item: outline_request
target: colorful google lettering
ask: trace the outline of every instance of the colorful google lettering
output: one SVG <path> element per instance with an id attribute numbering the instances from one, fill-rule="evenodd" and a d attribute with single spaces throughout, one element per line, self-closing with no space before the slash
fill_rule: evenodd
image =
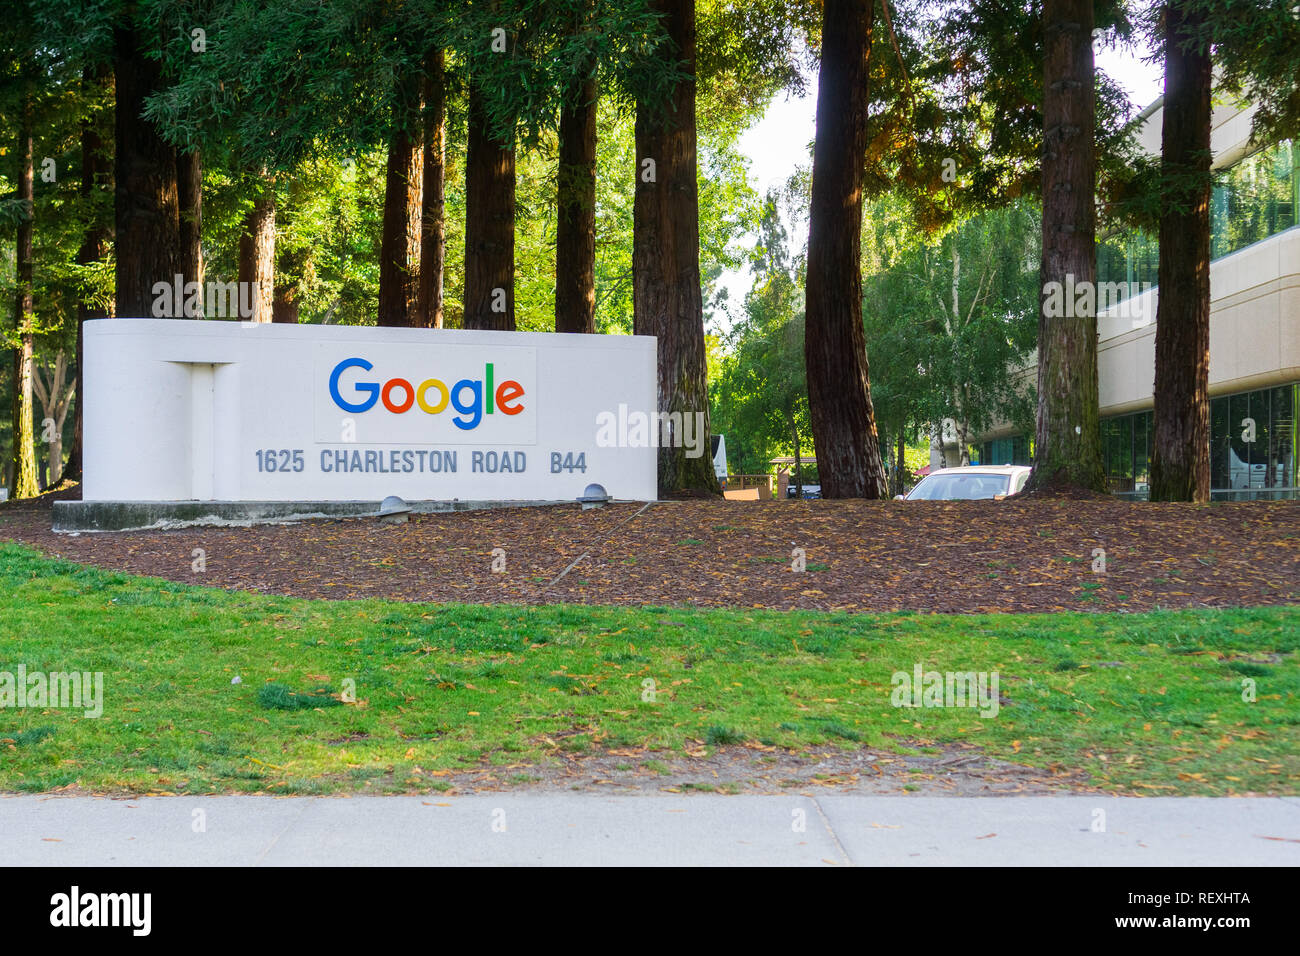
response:
<path id="1" fill-rule="evenodd" d="M 353 367 L 369 372 L 374 364 L 362 358 L 352 357 L 340 361 L 331 372 L 329 379 L 329 393 L 338 407 L 349 413 L 365 413 L 379 401 L 392 414 L 403 414 L 417 404 L 427 414 L 438 415 L 450 405 L 458 414 L 451 419 L 458 429 L 469 431 L 479 426 L 484 414 L 500 413 L 511 416 L 521 413 L 526 408 L 520 401 L 525 393 L 523 386 L 515 380 L 505 380 L 494 386 L 494 364 L 486 362 L 484 378 L 480 379 L 461 379 L 451 386 L 436 378 L 428 378 L 415 387 L 408 379 L 393 377 L 384 382 L 362 381 L 353 382 L 350 386 L 356 394 L 367 396 L 358 402 L 348 402 L 340 393 L 340 380 L 344 372 Z M 429 403 L 429 391 L 436 392 L 437 401 Z M 394 400 L 394 392 L 399 393 L 399 400 Z M 467 401 L 464 396 L 466 391 L 471 396 Z"/>

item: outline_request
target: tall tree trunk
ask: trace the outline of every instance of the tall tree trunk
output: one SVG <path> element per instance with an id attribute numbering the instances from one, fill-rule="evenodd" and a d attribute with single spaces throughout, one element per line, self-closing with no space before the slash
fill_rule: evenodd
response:
<path id="1" fill-rule="evenodd" d="M 466 190 L 464 329 L 515 330 L 514 284 L 515 154 L 511 143 L 502 143 L 490 129 L 481 94 L 472 83 L 469 100 Z"/>
<path id="2" fill-rule="evenodd" d="M 1210 491 L 1208 372 L 1209 368 L 1211 132 L 1212 61 L 1208 48 L 1180 46 L 1203 26 L 1204 13 L 1174 1 L 1165 6 L 1165 87 L 1162 136 L 1162 178 L 1165 190 L 1159 233 L 1158 294 L 1155 343 L 1154 424 L 1149 497 L 1154 501 L 1209 501 Z"/>
<path id="3" fill-rule="evenodd" d="M 304 259 L 303 253 L 299 251 L 291 251 L 285 243 L 278 243 L 277 248 L 276 282 L 274 288 L 274 299 L 272 307 L 272 323 L 297 324 L 300 318 L 300 302 L 298 298 L 299 283 L 302 278 Z"/>
<path id="4" fill-rule="evenodd" d="M 424 132 L 422 233 L 419 258 L 418 324 L 423 327 L 442 328 L 444 324 L 443 301 L 443 275 L 445 259 L 445 150 L 446 128 L 444 57 L 442 50 L 433 50 L 426 57 L 424 95 Z"/>
<path id="5" fill-rule="evenodd" d="M 115 218 L 116 316 L 128 318 L 151 317 L 155 282 L 171 283 L 182 270 L 176 151 L 162 140 L 153 124 L 142 118 L 145 98 L 160 87 L 160 63 L 143 55 L 142 36 L 135 23 L 128 22 L 116 29 L 114 70 L 116 96 L 114 181 L 116 188 Z"/>
<path id="6" fill-rule="evenodd" d="M 202 214 L 202 162 L 200 150 L 196 149 L 187 154 L 177 154 L 177 175 L 180 223 L 181 269 L 184 283 L 195 282 L 202 288 L 204 281 L 204 265 L 201 242 Z"/>
<path id="7" fill-rule="evenodd" d="M 87 265 L 103 259 L 112 238 L 112 220 L 102 214 L 96 198 L 102 190 L 111 187 L 112 168 L 109 158 L 105 156 L 103 138 L 93 119 L 85 119 L 82 125 L 81 136 L 82 170 L 80 197 L 88 218 L 77 258 L 78 265 Z M 83 300 L 77 306 L 76 379 L 74 397 L 74 437 L 65 474 L 70 479 L 80 481 L 82 477 L 83 420 L 82 416 L 84 389 L 84 323 L 88 320 L 108 317 L 106 310 Z M 84 68 L 82 80 L 83 95 L 89 98 L 97 96 L 99 86 L 112 83 L 112 71 L 107 65 Z"/>
<path id="8" fill-rule="evenodd" d="M 1107 489 L 1101 458 L 1097 353 L 1095 219 L 1095 108 L 1092 39 L 1095 0 L 1044 0 L 1045 55 L 1043 83 L 1044 152 L 1042 162 L 1042 238 L 1038 373 L 1038 398 L 1034 464 L 1026 490 L 1074 486 L 1103 492 Z"/>
<path id="9" fill-rule="evenodd" d="M 823 498 L 880 498 L 888 494 L 869 385 L 869 371 L 863 330 L 860 257 L 863 174 L 867 141 L 869 62 L 874 21 L 874 0 L 825 0 L 823 16 L 823 36 L 816 119 L 806 283 L 806 321 L 805 356 L 813 437 Z"/>
<path id="10" fill-rule="evenodd" d="M 17 156 L 17 195 L 20 217 L 16 232 L 16 286 L 14 322 L 18 345 L 14 354 L 14 397 L 12 409 L 12 450 L 11 461 L 13 484 L 10 490 L 10 498 L 32 497 L 38 493 L 33 427 L 33 261 L 34 178 L 33 157 L 32 80 L 27 74 L 23 80 L 22 100 L 19 106 Z"/>
<path id="11" fill-rule="evenodd" d="M 423 157 L 420 78 L 408 76 L 399 83 L 393 114 L 388 150 L 380 261 L 380 277 L 377 325 L 389 327 L 411 327 L 421 325 L 418 315 L 418 271 L 421 257 Z"/>
<path id="12" fill-rule="evenodd" d="M 684 424 L 689 420 L 704 453 L 691 457 L 683 436 L 674 434 L 669 442 L 660 442 L 658 483 L 660 494 L 721 494 L 709 452 L 711 446 L 699 258 L 695 73 L 696 39 L 694 0 L 651 0 L 650 8 L 662 13 L 668 39 L 662 55 L 679 61 L 686 76 L 671 92 L 666 110 L 652 111 L 638 102 L 635 129 L 637 163 L 634 204 L 633 271 L 634 334 L 658 336 L 658 411 L 681 415 Z"/>
<path id="13" fill-rule="evenodd" d="M 598 84 L 593 72 L 584 69 L 585 79 L 575 83 L 560 114 L 557 189 L 558 222 L 557 227 L 555 316 L 556 332 L 595 333 L 595 216 Z"/>
<path id="14" fill-rule="evenodd" d="M 239 242 L 239 274 L 241 319 L 258 323 L 270 323 L 273 317 L 276 201 L 273 184 L 267 179 L 257 185 L 260 191 L 244 221 L 244 229 Z M 250 314 L 244 314 L 245 292 L 252 289 L 252 308 Z"/>

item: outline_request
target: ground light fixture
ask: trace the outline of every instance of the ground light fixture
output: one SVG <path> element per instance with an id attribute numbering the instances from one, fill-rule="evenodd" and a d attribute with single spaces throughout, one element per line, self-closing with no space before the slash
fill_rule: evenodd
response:
<path id="1" fill-rule="evenodd" d="M 582 510 L 602 507 L 612 499 L 603 486 L 597 483 L 592 483 L 587 485 L 582 496 L 576 499 L 582 506 Z"/>
<path id="2" fill-rule="evenodd" d="M 403 499 L 395 495 L 390 495 L 383 499 L 377 512 L 377 516 L 381 522 L 391 524 L 399 524 L 407 522 L 412 509 Z"/>

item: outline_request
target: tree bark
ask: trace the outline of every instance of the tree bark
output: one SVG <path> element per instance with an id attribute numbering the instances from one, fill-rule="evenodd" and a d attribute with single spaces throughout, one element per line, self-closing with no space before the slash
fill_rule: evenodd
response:
<path id="1" fill-rule="evenodd" d="M 381 245 L 377 325 L 389 327 L 415 327 L 421 325 L 418 315 L 419 267 L 421 256 L 423 164 L 424 159 L 420 94 L 420 79 L 407 77 L 398 85 L 389 141 Z"/>
<path id="2" fill-rule="evenodd" d="M 284 243 L 278 243 L 277 248 L 276 281 L 274 289 L 274 299 L 272 307 L 272 323 L 297 324 L 300 318 L 300 302 L 298 298 L 298 287 L 303 273 L 303 253 L 294 251 L 290 251 Z"/>
<path id="3" fill-rule="evenodd" d="M 667 35 L 663 56 L 678 59 L 686 78 L 672 89 L 666 111 L 653 112 L 638 102 L 635 129 L 637 163 L 634 202 L 633 271 L 634 334 L 657 336 L 657 410 L 690 420 L 705 453 L 690 458 L 683 436 L 674 435 L 658 452 L 658 481 L 660 495 L 690 494 L 719 495 L 720 491 L 709 453 L 711 442 L 699 259 L 695 72 L 696 38 L 694 0 L 651 0 L 651 8 L 662 13 Z"/>
<path id="4" fill-rule="evenodd" d="M 598 84 L 592 72 L 584 71 L 585 79 L 575 84 L 560 115 L 557 190 L 558 221 L 557 226 L 555 318 L 557 332 L 595 333 L 595 216 Z"/>
<path id="5" fill-rule="evenodd" d="M 32 94 L 32 78 L 28 73 L 24 76 L 18 122 L 16 194 L 20 217 L 16 232 L 16 286 L 14 322 L 18 345 L 14 353 L 14 393 L 12 409 L 12 445 L 11 464 L 13 481 L 9 498 L 33 497 L 38 493 L 33 427 L 33 240 L 34 192 Z"/>
<path id="6" fill-rule="evenodd" d="M 863 173 L 867 142 L 869 62 L 874 20 L 874 0 L 825 0 L 823 15 L 823 36 L 816 119 L 806 283 L 805 357 L 814 443 L 823 498 L 882 498 L 887 492 L 869 383 L 869 370 L 863 329 L 860 257 Z"/>
<path id="7" fill-rule="evenodd" d="M 77 258 L 77 264 L 86 265 L 99 261 L 106 253 L 112 237 L 112 223 L 101 216 L 96 197 L 97 191 L 111 187 L 112 167 L 108 157 L 104 156 L 104 141 L 93 120 L 87 119 L 82 122 L 81 137 L 82 169 L 80 188 L 81 202 L 88 218 Z M 80 481 L 82 477 L 83 420 L 82 415 L 84 388 L 84 324 L 87 320 L 107 317 L 107 311 L 87 301 L 79 301 L 77 309 L 77 335 L 75 361 L 76 375 L 74 398 L 74 435 L 65 474 L 70 479 Z M 106 65 L 84 68 L 82 79 L 83 95 L 89 98 L 97 94 L 96 86 L 112 83 L 112 72 Z"/>
<path id="8" fill-rule="evenodd" d="M 142 54 L 142 36 L 134 23 L 126 23 L 115 30 L 114 74 L 116 95 L 114 180 L 116 188 L 115 217 L 116 315 L 120 317 L 152 317 L 155 282 L 171 283 L 182 268 L 176 151 L 162 140 L 153 124 L 142 117 L 145 98 L 160 87 L 160 65 Z"/>
<path id="9" fill-rule="evenodd" d="M 1159 229 L 1158 295 L 1155 340 L 1154 428 L 1149 496 L 1152 501 L 1209 501 L 1210 491 L 1208 370 L 1209 364 L 1210 282 L 1211 109 L 1212 67 L 1210 51 L 1194 46 L 1184 49 L 1179 45 L 1201 27 L 1205 15 L 1176 1 L 1165 5 L 1165 88 L 1162 136 L 1162 179 L 1166 190 Z"/>
<path id="10" fill-rule="evenodd" d="M 418 324 L 423 327 L 442 328 L 444 324 L 443 301 L 443 276 L 445 260 L 445 145 L 446 133 L 445 86 L 445 59 L 442 50 L 430 51 L 426 58 L 424 94 L 424 138 L 422 231 L 419 265 Z"/>
<path id="11" fill-rule="evenodd" d="M 1104 493 L 1106 484 L 1101 458 L 1097 353 L 1095 219 L 1095 110 L 1092 32 L 1094 21 L 1093 0 L 1044 0 L 1045 50 L 1043 88 L 1044 153 L 1042 163 L 1042 255 L 1040 265 L 1040 294 L 1037 419 L 1033 469 L 1025 490 L 1078 487 Z M 1049 288 L 1055 282 L 1063 292 L 1054 298 Z"/>
<path id="12" fill-rule="evenodd" d="M 246 216 L 239 246 L 239 274 L 241 319 L 258 323 L 270 323 L 273 317 L 276 199 L 273 186 L 268 180 L 259 184 L 260 192 Z M 252 289 L 252 308 L 250 314 L 243 314 L 246 289 Z"/>
<path id="13" fill-rule="evenodd" d="M 502 143 L 490 129 L 481 93 L 471 84 L 467 137 L 464 328 L 486 330 L 516 330 L 513 287 L 514 279 L 515 154 L 511 144 Z"/>
<path id="14" fill-rule="evenodd" d="M 177 176 L 180 220 L 181 270 L 184 283 L 195 282 L 202 288 L 204 281 L 204 264 L 201 241 L 202 215 L 202 162 L 200 150 L 196 149 L 189 153 L 177 155 Z"/>

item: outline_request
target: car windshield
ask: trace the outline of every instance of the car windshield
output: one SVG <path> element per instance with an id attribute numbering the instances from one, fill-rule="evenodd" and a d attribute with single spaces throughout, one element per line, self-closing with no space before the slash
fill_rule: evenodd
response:
<path id="1" fill-rule="evenodd" d="M 930 475 L 923 479 L 908 496 L 908 500 L 958 500 L 991 499 L 998 495 L 1004 495 L 1008 492 L 1010 476 L 1000 474 L 956 473 Z"/>

